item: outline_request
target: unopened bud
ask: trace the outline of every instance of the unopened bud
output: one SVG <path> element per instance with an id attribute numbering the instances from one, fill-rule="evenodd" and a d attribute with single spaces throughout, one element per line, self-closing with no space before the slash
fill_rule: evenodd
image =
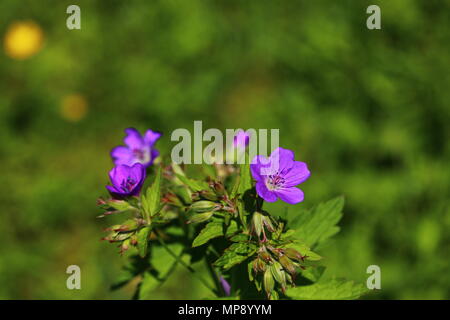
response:
<path id="1" fill-rule="evenodd" d="M 282 255 L 279 259 L 280 264 L 292 275 L 295 275 L 296 273 L 296 269 L 294 264 L 286 255 Z"/>
<path id="2" fill-rule="evenodd" d="M 194 211 L 194 212 L 199 213 L 210 211 L 216 208 L 217 208 L 218 204 L 214 202 L 205 200 L 200 200 L 202 201 L 197 201 L 192 204 L 190 208 Z"/>
<path id="3" fill-rule="evenodd" d="M 258 212 L 254 212 L 252 220 L 253 228 L 257 237 L 259 238 L 263 230 L 263 216 L 262 214 Z"/>
<path id="4" fill-rule="evenodd" d="M 270 297 L 271 293 L 274 288 L 275 283 L 271 272 L 269 268 L 265 271 L 263 280 L 264 284 L 265 291 L 268 297 Z"/>
<path id="5" fill-rule="evenodd" d="M 272 261 L 271 255 L 266 251 L 263 251 L 259 253 L 259 257 L 264 261 L 267 263 Z"/>
<path id="6" fill-rule="evenodd" d="M 291 259 L 293 259 L 299 261 L 304 261 L 304 259 L 305 257 L 301 255 L 298 251 L 292 248 L 288 248 L 284 249 L 285 256 L 286 255 Z"/>
<path id="7" fill-rule="evenodd" d="M 200 213 L 192 215 L 186 223 L 188 224 L 193 223 L 198 223 L 203 222 L 207 220 L 212 216 L 214 212 L 212 211 L 208 212 Z"/>
<path id="8" fill-rule="evenodd" d="M 279 262 L 275 261 L 270 267 L 270 270 L 274 278 L 281 286 L 283 290 L 284 291 L 286 287 L 286 278 L 285 273 L 283 269 L 281 264 Z"/>

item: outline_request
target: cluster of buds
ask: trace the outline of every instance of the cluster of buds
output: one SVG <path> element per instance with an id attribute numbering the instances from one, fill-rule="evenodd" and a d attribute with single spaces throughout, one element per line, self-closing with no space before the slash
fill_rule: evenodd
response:
<path id="1" fill-rule="evenodd" d="M 252 233 L 257 237 L 259 241 L 264 243 L 268 241 L 268 238 L 266 234 L 266 230 L 271 233 L 275 232 L 275 229 L 270 216 L 260 212 L 254 212 L 252 219 L 251 228 Z M 261 236 L 262 234 L 262 238 L 261 240 Z"/>
<path id="2" fill-rule="evenodd" d="M 190 213 L 190 217 L 187 223 L 198 223 L 206 221 L 212 217 L 214 213 L 219 212 L 227 213 L 233 216 L 237 215 L 237 208 L 236 199 L 230 199 L 221 181 L 210 180 L 208 183 L 209 188 L 204 190 L 200 190 L 192 193 L 191 196 L 192 204 L 187 209 L 188 213 Z"/>
<path id="3" fill-rule="evenodd" d="M 105 240 L 111 243 L 119 243 L 120 253 L 122 254 L 132 246 L 136 246 L 138 241 L 137 236 L 138 231 L 147 224 L 144 219 L 137 218 L 126 220 L 123 224 L 115 225 L 105 229 L 104 231 L 109 232 L 107 236 L 102 238 L 101 240 Z"/>
<path id="4" fill-rule="evenodd" d="M 302 264 L 307 257 L 302 255 L 296 250 L 292 248 L 276 248 L 270 245 L 262 245 L 258 251 L 257 257 L 252 261 L 252 270 L 256 277 L 262 273 L 264 288 L 268 298 L 271 298 L 275 288 L 276 283 L 278 283 L 283 293 L 284 293 L 288 284 L 293 285 L 295 284 L 295 280 L 298 268 L 304 269 L 306 267 Z"/>

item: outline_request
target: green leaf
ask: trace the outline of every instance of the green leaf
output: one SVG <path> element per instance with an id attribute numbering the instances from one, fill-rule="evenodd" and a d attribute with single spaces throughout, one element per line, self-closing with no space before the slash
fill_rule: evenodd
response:
<path id="1" fill-rule="evenodd" d="M 173 256 L 169 254 L 165 248 L 161 246 L 156 245 L 151 247 L 151 265 L 146 270 L 147 272 L 143 273 L 143 278 L 140 285 L 138 299 L 154 299 L 154 290 L 157 289 L 167 281 L 177 270 L 177 263 Z M 183 249 L 183 245 L 179 243 L 171 243 L 166 245 L 181 259 L 187 263 L 189 263 L 188 259 L 188 255 L 182 255 Z"/>
<path id="2" fill-rule="evenodd" d="M 141 257 L 145 257 L 147 253 L 148 242 L 148 238 L 151 231 L 151 227 L 150 226 L 146 226 L 138 231 L 137 236 L 137 245 L 139 254 Z"/>
<path id="3" fill-rule="evenodd" d="M 252 184 L 252 180 L 250 172 L 250 164 L 246 162 L 245 164 L 240 164 L 240 173 L 239 184 L 237 188 L 237 194 L 239 194 L 239 200 L 237 205 L 240 219 L 243 225 L 246 226 L 246 221 L 244 217 L 251 214 L 255 211 L 255 199 L 252 197 L 251 190 L 253 186 Z"/>
<path id="4" fill-rule="evenodd" d="M 205 190 L 209 190 L 209 186 L 207 182 L 190 179 L 185 176 L 178 174 L 176 174 L 177 178 L 183 182 L 186 185 L 193 191 L 195 192 Z"/>
<path id="5" fill-rule="evenodd" d="M 239 184 L 237 192 L 241 194 L 241 198 L 245 193 L 246 191 L 252 188 L 252 180 L 250 172 L 250 165 L 247 161 L 245 164 L 241 164 L 240 167 L 240 177 Z"/>
<path id="6" fill-rule="evenodd" d="M 218 267 L 222 267 L 225 271 L 236 265 L 246 260 L 247 258 L 255 253 L 257 249 L 255 246 L 247 243 L 233 243 L 230 247 L 226 249 L 221 257 L 213 264 Z"/>
<path id="7" fill-rule="evenodd" d="M 302 286 L 291 288 L 286 291 L 286 295 L 291 298 L 301 300 L 347 300 L 356 299 L 368 291 L 362 284 L 357 284 L 352 281 L 338 280 L 332 280 L 330 281 L 321 283 L 317 283 L 307 286 Z"/>
<path id="8" fill-rule="evenodd" d="M 155 179 L 152 185 L 148 188 L 146 192 L 146 196 L 142 198 L 144 210 L 148 217 L 154 216 L 157 213 L 161 206 L 160 205 L 160 200 L 161 194 L 160 190 L 161 178 L 161 167 L 158 167 Z"/>
<path id="9" fill-rule="evenodd" d="M 213 239 L 224 235 L 224 224 L 222 220 L 216 220 L 208 223 L 201 231 L 198 236 L 194 239 L 192 247 L 197 247 L 202 245 Z M 233 219 L 230 225 L 226 230 L 226 235 L 231 235 L 237 231 L 237 225 Z"/>
<path id="10" fill-rule="evenodd" d="M 342 217 L 342 210 L 344 205 L 344 201 L 343 197 L 339 197 L 323 203 L 309 210 L 304 209 L 296 213 L 294 217 L 290 217 L 291 219 L 289 224 L 290 228 L 296 228 L 295 237 L 313 248 L 325 242 L 329 238 L 335 234 L 340 230 L 336 225 Z"/>

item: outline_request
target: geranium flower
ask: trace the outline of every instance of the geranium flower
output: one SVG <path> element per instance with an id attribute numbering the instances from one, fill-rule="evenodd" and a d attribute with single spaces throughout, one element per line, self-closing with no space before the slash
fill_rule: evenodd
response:
<path id="1" fill-rule="evenodd" d="M 226 296 L 230 296 L 231 290 L 231 286 L 225 278 L 221 276 L 220 279 L 219 279 L 223 289 L 226 295 Z"/>
<path id="2" fill-rule="evenodd" d="M 235 147 L 239 148 L 244 149 L 248 146 L 250 138 L 250 134 L 242 130 L 239 130 L 237 134 L 234 136 L 233 145 Z"/>
<path id="3" fill-rule="evenodd" d="M 125 146 L 116 146 L 111 152 L 111 156 L 116 166 L 122 164 L 130 166 L 136 163 L 141 163 L 146 167 L 152 164 L 155 158 L 159 155 L 159 151 L 153 148 L 156 141 L 160 138 L 162 134 L 158 132 L 150 130 L 147 130 L 143 137 L 135 128 L 129 128 L 124 131 L 127 135 L 124 139 Z"/>
<path id="4" fill-rule="evenodd" d="M 141 189 L 145 179 L 146 173 L 145 168 L 141 163 L 137 163 L 132 166 L 123 165 L 119 165 L 113 168 L 109 173 L 110 180 L 112 185 L 107 185 L 106 188 L 114 198 L 121 199 L 126 197 L 138 195 Z"/>
<path id="5" fill-rule="evenodd" d="M 275 202 L 278 198 L 290 204 L 295 204 L 303 201 L 304 197 L 303 191 L 295 187 L 295 186 L 307 180 L 311 174 L 305 162 L 294 161 L 294 155 L 293 151 L 279 147 L 273 151 L 269 158 L 259 155 L 254 158 L 250 166 L 251 171 L 253 178 L 257 181 L 256 186 L 256 190 L 259 196 L 268 202 Z"/>

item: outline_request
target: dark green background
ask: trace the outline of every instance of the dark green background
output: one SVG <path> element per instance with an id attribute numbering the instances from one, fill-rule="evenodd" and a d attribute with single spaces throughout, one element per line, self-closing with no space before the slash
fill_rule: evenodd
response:
<path id="1" fill-rule="evenodd" d="M 141 130 L 152 128 L 166 134 L 157 146 L 167 155 L 171 150 L 170 133 L 177 128 L 192 128 L 194 120 L 202 120 L 204 128 L 280 128 L 281 146 L 295 150 L 297 159 L 308 163 L 313 175 L 302 187 L 307 198 L 299 206 L 309 206 L 338 195 L 346 195 L 346 206 L 341 231 L 330 246 L 322 252 L 329 267 L 326 277 L 341 276 L 365 282 L 367 266 L 374 264 L 381 266 L 382 289 L 366 298 L 406 299 L 415 298 L 450 298 L 449 253 L 449 103 L 450 31 L 448 2 L 435 0 L 345 1 L 172 1 L 7 1 L 0 3 L 0 32 L 3 37 L 9 25 L 18 20 L 33 20 L 43 28 L 46 42 L 39 53 L 23 61 L 13 60 L 2 51 L 0 61 L 0 215 L 0 298 L 43 299 L 130 298 L 134 288 L 132 284 L 118 291 L 109 290 L 126 258 L 118 256 L 115 246 L 99 241 L 108 222 L 97 219 L 96 197 L 106 194 L 107 172 L 112 166 L 109 156 L 110 149 L 121 142 L 124 128 L 133 126 Z M 153 298 L 202 298 L 206 293 L 201 285 L 179 269 L 177 276 L 155 293 Z M 71 123 L 62 118 L 59 111 L 61 99 L 77 92 L 88 100 L 89 112 L 80 122 Z M 70 264 L 80 265 L 82 272 L 82 290 L 67 291 L 65 269 Z M 66 6 L 77 3 L 81 8 L 82 30 L 66 29 Z M 366 9 L 369 4 L 381 5 L 382 30 L 366 29 Z"/>

